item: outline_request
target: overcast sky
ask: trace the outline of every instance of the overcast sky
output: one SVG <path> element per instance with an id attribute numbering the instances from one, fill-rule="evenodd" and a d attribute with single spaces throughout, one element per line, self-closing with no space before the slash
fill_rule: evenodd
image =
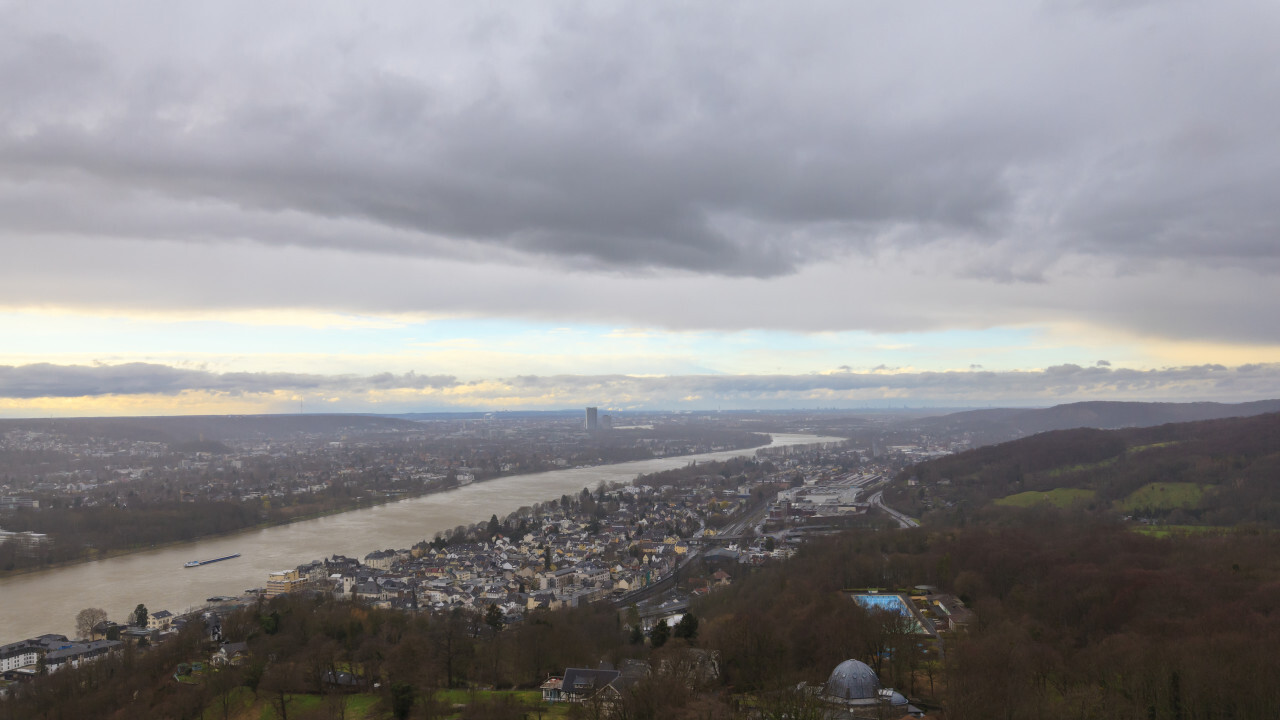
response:
<path id="1" fill-rule="evenodd" d="M 1259 1 L 1019 0 L 954 3 L 338 3 L 0 2 L 0 415 L 563 408 L 591 404 L 617 409 L 1045 404 L 1090 399 L 1241 401 L 1280 395 L 1280 4 Z"/>

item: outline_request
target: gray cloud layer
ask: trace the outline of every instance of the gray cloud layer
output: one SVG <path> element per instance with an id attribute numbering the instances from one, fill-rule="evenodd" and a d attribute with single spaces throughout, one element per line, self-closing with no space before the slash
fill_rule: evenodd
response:
<path id="1" fill-rule="evenodd" d="M 701 407 L 724 401 L 740 407 L 754 407 L 762 401 L 774 405 L 809 399 L 818 403 L 827 398 L 835 404 L 873 400 L 983 402 L 1035 401 L 1060 402 L 1088 399 L 1260 398 L 1280 392 L 1280 365 L 1256 364 L 1232 368 L 1210 365 L 1142 371 L 1095 366 L 1060 365 L 1040 371 L 969 371 L 902 373 L 844 373 L 799 375 L 633 377 L 623 376 L 593 376 L 518 377 L 510 382 L 517 390 L 595 393 L 605 397 L 632 397 L 696 398 Z"/>
<path id="2" fill-rule="evenodd" d="M 1280 344 L 1280 242 L 1280 148 L 1272 119 L 1280 115 L 1280 5 L 1234 0 L 1213 3 L 981 0 L 943 5 L 824 2 L 783 5 L 546 2 L 488 7 L 472 3 L 333 4 L 13 3 L 0 6 L 0 301 L 2 305 L 201 309 L 229 307 L 514 315 L 663 327 L 911 330 L 1061 324 L 1118 327 L 1131 334 L 1259 344 Z"/>
<path id="3" fill-rule="evenodd" d="M 237 372 L 220 373 L 149 363 L 129 363 L 117 365 L 59 365 L 40 363 L 20 366 L 0 366 L 0 397 L 20 399 L 92 397 L 96 396 L 149 394 L 170 395 L 188 391 L 199 391 L 235 395 L 266 393 L 281 391 L 312 393 L 359 393 L 385 389 L 416 389 L 449 387 L 458 384 L 453 376 L 422 376 L 411 372 L 403 375 L 385 373 L 364 377 L 344 375 L 334 376 L 295 373 Z"/>
<path id="4" fill-rule="evenodd" d="M 206 8 L 157 3 L 78 7 L 10 4 L 0 14 L 0 179 L 12 185 L 4 226 L 29 235 L 96 234 L 171 240 L 297 244 L 406 255 L 471 255 L 485 245 L 595 268 L 663 268 L 764 277 L 845 252 L 958 239 L 1011 245 L 1002 260 L 971 270 L 1004 279 L 1035 279 L 1039 257 L 1072 250 L 1141 263 L 1163 258 L 1274 269 L 1280 251 L 1274 187 L 1280 186 L 1280 145 L 1274 143 L 1280 10 L 1268 3 L 1133 3 L 1103 11 L 1097 3 L 990 1 L 931 8 L 840 3 L 747 7 L 729 5 L 556 3 L 489 9 L 459 5 L 364 8 L 307 4 L 259 16 L 260 6 Z M 242 210 L 197 228 L 171 220 L 209 203 Z M 317 231 L 306 219 L 355 220 L 371 232 Z"/>
<path id="5" fill-rule="evenodd" d="M 1233 368 L 1211 365 L 1144 371 L 1065 365 L 1039 371 L 1013 372 L 836 373 L 832 374 L 728 376 L 702 375 L 651 377 L 613 376 L 527 376 L 463 383 L 450 376 L 393 375 L 333 376 L 286 373 L 220 373 L 145 363 L 117 365 L 67 366 L 44 364 L 0 367 L 0 398 L 23 399 L 175 394 L 192 390 L 226 396 L 262 395 L 282 391 L 310 397 L 335 398 L 334 410 L 369 410 L 369 393 L 399 390 L 465 390 L 456 394 L 429 393 L 378 405 L 384 411 L 456 407 L 494 409 L 531 402 L 540 407 L 557 408 L 592 402 L 619 408 L 854 406 L 885 402 L 970 404 L 1007 402 L 1048 404 L 1088 399 L 1176 400 L 1183 399 L 1244 400 L 1280 396 L 1280 365 L 1246 365 Z"/>

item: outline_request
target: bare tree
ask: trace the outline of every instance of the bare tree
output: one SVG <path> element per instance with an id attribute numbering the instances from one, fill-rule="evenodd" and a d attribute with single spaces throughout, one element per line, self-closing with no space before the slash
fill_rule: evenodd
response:
<path id="1" fill-rule="evenodd" d="M 236 708 L 237 704 L 236 690 L 242 685 L 242 674 L 237 667 L 228 666 L 219 668 L 211 668 L 206 677 L 206 685 L 214 695 L 216 703 L 213 707 L 220 709 L 222 720 L 229 720 L 232 710 Z"/>
<path id="2" fill-rule="evenodd" d="M 100 608 L 85 608 L 78 613 L 76 619 L 76 629 L 78 637 L 83 638 L 94 639 L 98 625 L 106 621 L 107 617 L 106 611 Z"/>
<path id="3" fill-rule="evenodd" d="M 796 688 L 784 688 L 774 692 L 762 694 L 759 698 L 759 716 L 763 720 L 820 720 L 828 715 L 830 710 L 810 689 Z"/>
<path id="4" fill-rule="evenodd" d="M 294 705 L 294 695 L 301 687 L 298 668 L 289 663 L 278 662 L 269 664 L 263 675 L 260 688 L 266 691 L 270 703 L 280 720 L 288 720 L 289 709 Z"/>

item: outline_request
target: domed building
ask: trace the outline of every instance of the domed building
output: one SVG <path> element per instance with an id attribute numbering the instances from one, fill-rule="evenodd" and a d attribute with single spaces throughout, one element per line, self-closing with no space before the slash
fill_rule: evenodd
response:
<path id="1" fill-rule="evenodd" d="M 821 697 L 834 707 L 832 717 L 861 718 L 901 717 L 905 714 L 920 718 L 924 712 L 911 705 L 903 695 L 891 689 L 882 688 L 878 677 L 872 668 L 861 661 L 849 659 L 836 666 L 821 691 Z"/>
<path id="2" fill-rule="evenodd" d="M 824 688 L 824 695 L 833 700 L 846 701 L 873 699 L 878 698 L 880 687 L 879 679 L 872 668 L 859 660 L 849 659 L 839 664 L 832 672 Z"/>

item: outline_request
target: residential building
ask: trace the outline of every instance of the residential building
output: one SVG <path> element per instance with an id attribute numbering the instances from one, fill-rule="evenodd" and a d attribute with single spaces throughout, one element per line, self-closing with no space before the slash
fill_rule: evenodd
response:
<path id="1" fill-rule="evenodd" d="M 87 643 L 76 643 L 61 649 L 49 651 L 44 658 L 46 668 L 50 673 L 66 667 L 77 667 L 82 663 L 102 658 L 115 651 L 123 645 L 122 641 L 100 640 Z"/>
<path id="2" fill-rule="evenodd" d="M 174 619 L 174 615 L 170 611 L 164 610 L 160 610 L 149 614 L 147 628 L 150 630 L 164 630 L 168 629 Z"/>
<path id="3" fill-rule="evenodd" d="M 297 568 L 289 570 L 269 573 L 265 594 L 269 597 L 293 592 L 301 588 L 307 582 L 301 575 Z"/>

